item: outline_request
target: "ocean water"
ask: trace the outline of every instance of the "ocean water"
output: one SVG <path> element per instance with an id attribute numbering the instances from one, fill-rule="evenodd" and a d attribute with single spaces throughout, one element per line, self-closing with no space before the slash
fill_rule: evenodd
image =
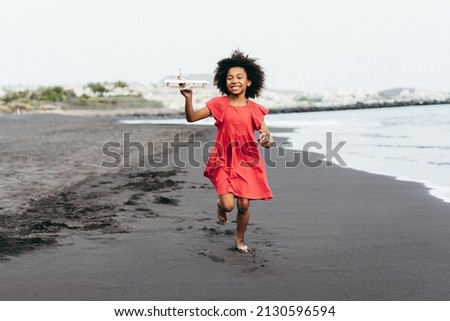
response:
<path id="1" fill-rule="evenodd" d="M 294 149 L 304 149 L 308 142 L 316 142 L 325 147 L 320 150 L 310 147 L 309 151 L 318 152 L 326 155 L 326 142 L 327 132 L 331 133 L 332 142 L 331 147 L 336 147 L 339 142 L 346 142 L 337 152 L 348 167 L 359 170 L 382 175 L 392 176 L 400 180 L 419 182 L 430 188 L 430 194 L 446 202 L 450 202 L 450 105 L 433 105 L 369 109 L 269 115 L 266 120 L 269 126 L 295 128 L 293 132 L 276 133 L 289 139 Z M 336 159 L 331 160 L 336 163 Z"/>
<path id="2" fill-rule="evenodd" d="M 337 158 L 329 159 L 336 164 L 371 173 L 395 177 L 400 180 L 417 182 L 422 183 L 430 189 L 430 194 L 437 198 L 450 203 L 450 105 L 434 105 L 432 106 L 417 106 L 317 112 L 280 114 L 270 114 L 266 116 L 266 123 L 271 128 L 278 127 L 277 135 L 287 138 L 292 148 L 300 150 L 307 150 L 327 155 L 327 132 L 330 150 L 334 148 L 345 164 L 340 164 Z M 185 119 L 162 119 L 158 120 L 133 120 L 124 122 L 131 124 L 156 123 L 165 124 L 186 124 Z M 211 125 L 214 121 L 210 118 L 195 124 Z M 295 129 L 283 132 L 283 128 Z M 343 147 L 338 149 L 338 143 Z"/>

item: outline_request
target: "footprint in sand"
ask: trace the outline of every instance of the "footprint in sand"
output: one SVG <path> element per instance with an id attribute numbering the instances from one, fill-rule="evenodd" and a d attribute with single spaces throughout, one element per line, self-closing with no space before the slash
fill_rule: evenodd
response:
<path id="1" fill-rule="evenodd" d="M 212 254 L 208 255 L 208 258 L 212 261 L 218 263 L 224 263 L 225 261 L 225 259 L 224 259 Z"/>
<path id="2" fill-rule="evenodd" d="M 179 200 L 172 198 L 162 196 L 158 196 L 154 201 L 154 203 L 168 205 L 177 205 L 179 201 Z"/>
<path id="3" fill-rule="evenodd" d="M 208 217 L 204 217 L 206 218 L 200 218 L 195 220 L 199 222 L 209 221 L 212 219 Z"/>
<path id="4" fill-rule="evenodd" d="M 207 254 L 207 253 L 203 251 L 198 254 L 204 256 L 208 257 L 211 261 L 212 261 L 216 263 L 225 263 L 225 259 L 217 256 L 218 255 L 211 254 Z"/>

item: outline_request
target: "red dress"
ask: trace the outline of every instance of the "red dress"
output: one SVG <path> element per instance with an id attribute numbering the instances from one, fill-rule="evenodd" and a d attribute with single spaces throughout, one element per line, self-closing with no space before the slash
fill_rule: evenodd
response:
<path id="1" fill-rule="evenodd" d="M 260 199 L 267 200 L 271 199 L 273 196 L 268 183 L 264 161 L 258 149 L 258 143 L 254 134 L 259 128 L 268 110 L 255 102 L 249 100 L 246 106 L 231 106 L 227 96 L 222 96 L 212 99 L 206 103 L 216 121 L 215 124 L 218 129 L 215 143 L 210 153 L 206 167 L 203 174 L 210 179 L 215 188 L 218 195 L 231 193 L 238 197 L 246 198 L 254 200 Z"/>

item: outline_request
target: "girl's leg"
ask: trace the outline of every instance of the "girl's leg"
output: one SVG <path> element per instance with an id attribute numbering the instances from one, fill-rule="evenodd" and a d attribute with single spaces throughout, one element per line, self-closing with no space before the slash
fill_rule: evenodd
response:
<path id="1" fill-rule="evenodd" d="M 238 211 L 236 220 L 237 222 L 237 228 L 235 242 L 236 248 L 241 252 L 247 252 L 250 250 L 244 242 L 244 238 L 247 227 L 250 217 L 250 209 L 249 211 L 250 204 L 250 200 L 243 198 L 238 198 L 237 203 Z"/>
<path id="2" fill-rule="evenodd" d="M 229 219 L 228 214 L 230 212 L 234 209 L 234 195 L 231 193 L 226 193 L 228 194 L 224 194 L 220 195 L 217 201 L 218 208 L 217 215 L 218 220 L 223 223 L 229 223 Z"/>

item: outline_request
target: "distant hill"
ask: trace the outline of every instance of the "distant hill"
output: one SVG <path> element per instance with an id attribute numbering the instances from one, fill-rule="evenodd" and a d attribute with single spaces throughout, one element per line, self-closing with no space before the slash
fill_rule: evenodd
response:
<path id="1" fill-rule="evenodd" d="M 416 90 L 413 88 L 408 88 L 400 87 L 398 88 L 394 88 L 381 91 L 378 92 L 379 95 L 383 97 L 394 97 L 400 95 L 400 93 L 404 90 L 410 90 L 408 91 L 413 92 Z"/>

